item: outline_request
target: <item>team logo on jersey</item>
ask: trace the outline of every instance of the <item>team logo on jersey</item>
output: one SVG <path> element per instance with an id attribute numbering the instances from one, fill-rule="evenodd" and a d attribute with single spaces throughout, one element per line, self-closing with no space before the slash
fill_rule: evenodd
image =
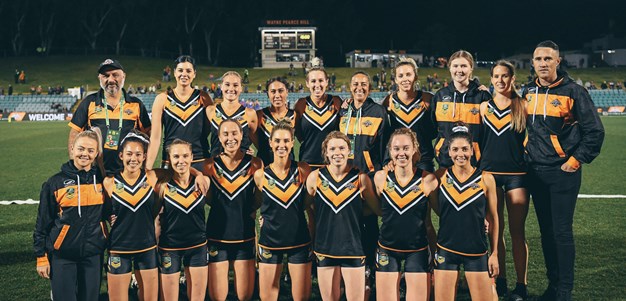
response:
<path id="1" fill-rule="evenodd" d="M 306 110 L 309 112 L 313 110 L 310 104 L 309 103 L 306 107 Z"/>
<path id="2" fill-rule="evenodd" d="M 195 100 L 192 104 L 193 106 L 197 106 L 199 104 L 198 100 Z"/>
<path id="3" fill-rule="evenodd" d="M 124 188 L 124 187 L 123 183 L 119 182 L 117 183 L 116 184 L 116 188 L 115 186 L 116 192 L 117 193 L 122 193 Z"/>
<path id="4" fill-rule="evenodd" d="M 121 258 L 118 256 L 110 256 L 109 259 L 109 266 L 114 269 L 118 269 L 121 265 Z"/>
<path id="5" fill-rule="evenodd" d="M 268 184 L 269 188 L 274 188 L 275 186 L 275 180 L 271 178 L 269 179 L 268 180 Z"/>
<path id="6" fill-rule="evenodd" d="M 149 186 L 148 185 L 147 181 L 148 180 L 144 181 L 143 182 L 141 185 L 142 188 L 145 189 Z"/>
<path id="7" fill-rule="evenodd" d="M 176 194 L 176 187 L 175 187 L 172 185 L 168 184 L 168 194 L 172 195 Z"/>
<path id="8" fill-rule="evenodd" d="M 356 188 L 354 184 L 352 183 L 348 183 L 347 185 L 346 183 L 346 187 L 348 190 L 352 190 Z"/>
<path id="9" fill-rule="evenodd" d="M 479 189 L 480 187 L 477 183 L 473 183 L 469 186 L 473 189 Z"/>
<path id="10" fill-rule="evenodd" d="M 66 196 L 68 199 L 72 199 L 75 195 L 75 188 L 73 187 L 71 187 L 66 190 Z"/>
<path id="11" fill-rule="evenodd" d="M 446 187 L 452 187 L 453 183 L 453 180 L 452 179 L 448 177 L 446 181 Z"/>
<path id="12" fill-rule="evenodd" d="M 169 104 L 171 108 L 172 107 L 175 107 L 176 106 L 176 102 L 172 99 Z"/>
<path id="13" fill-rule="evenodd" d="M 489 107 L 488 110 L 488 114 L 493 114 L 494 113 L 494 109 L 491 107 Z"/>
<path id="14" fill-rule="evenodd" d="M 259 247 L 259 253 L 260 253 L 262 258 L 267 259 L 268 259 L 272 258 L 273 254 L 269 251 L 261 247 Z"/>
<path id="15" fill-rule="evenodd" d="M 480 112 L 478 108 L 473 108 L 469 111 L 473 114 L 476 115 Z"/>
<path id="16" fill-rule="evenodd" d="M 422 189 L 417 185 L 416 185 L 414 186 L 410 189 L 412 192 L 418 192 Z"/>
<path id="17" fill-rule="evenodd" d="M 66 187 L 71 186 L 76 184 L 75 180 L 71 179 L 68 179 L 63 182 L 65 188 Z"/>
<path id="18" fill-rule="evenodd" d="M 268 119 L 264 119 L 264 121 L 265 125 L 269 127 L 270 126 L 272 125 L 270 120 Z"/>
<path id="19" fill-rule="evenodd" d="M 449 106 L 448 104 L 444 104 L 443 103 L 442 108 L 444 111 L 444 113 L 448 110 Z"/>
<path id="20" fill-rule="evenodd" d="M 324 260 L 325 260 L 326 257 L 322 255 L 317 254 L 316 256 L 318 260 L 318 262 L 320 262 Z"/>
<path id="21" fill-rule="evenodd" d="M 444 257 L 440 255 L 436 254 L 435 256 L 435 260 L 436 258 L 437 263 L 441 264 L 445 262 L 445 257 Z"/>
<path id="22" fill-rule="evenodd" d="M 128 115 L 130 115 L 134 112 L 132 110 L 128 109 L 123 112 L 127 114 Z"/>
<path id="23" fill-rule="evenodd" d="M 561 103 L 558 99 L 554 99 L 550 104 L 551 104 L 555 107 L 557 107 L 561 105 Z"/>
<path id="24" fill-rule="evenodd" d="M 244 169 L 242 169 L 239 173 L 240 176 L 246 176 L 248 172 L 248 170 Z"/>
<path id="25" fill-rule="evenodd" d="M 221 178 L 223 176 L 224 172 L 218 165 L 216 172 L 216 176 L 219 178 Z"/>
<path id="26" fill-rule="evenodd" d="M 162 267 L 168 269 L 166 268 L 170 268 L 172 265 L 172 260 L 170 256 L 169 257 L 167 253 L 165 255 L 161 257 L 161 259 Z"/>
<path id="27" fill-rule="evenodd" d="M 381 266 L 385 266 L 389 264 L 389 256 L 388 254 L 383 252 L 379 252 L 377 255 L 377 263 Z"/>
<path id="28" fill-rule="evenodd" d="M 244 118 L 242 116 L 238 116 L 234 118 L 236 121 L 241 122 Z"/>
<path id="29" fill-rule="evenodd" d="M 447 95 L 448 96 L 445 96 L 441 99 L 444 101 L 449 101 L 453 98 L 452 97 Z"/>
<path id="30" fill-rule="evenodd" d="M 394 183 L 390 180 L 388 179 L 386 182 L 386 190 L 390 192 L 394 190 Z"/>
<path id="31" fill-rule="evenodd" d="M 322 190 L 328 190 L 329 186 L 329 182 L 327 180 L 323 179 L 321 183 L 322 187 Z"/>
<path id="32" fill-rule="evenodd" d="M 220 111 L 216 110 L 215 115 L 216 113 L 216 118 L 219 120 L 223 119 L 222 118 L 222 113 Z"/>
<path id="33" fill-rule="evenodd" d="M 397 111 L 400 109 L 400 105 L 396 102 L 394 102 L 394 110 Z"/>
<path id="34" fill-rule="evenodd" d="M 368 127 L 372 125 L 373 123 L 369 120 L 365 120 L 367 121 L 363 122 L 363 125 L 366 127 Z"/>
<path id="35" fill-rule="evenodd" d="M 102 109 L 104 109 L 100 106 L 96 106 L 95 108 L 95 112 L 98 113 L 102 112 Z"/>
<path id="36" fill-rule="evenodd" d="M 214 246 L 211 246 L 209 250 L 209 256 L 214 257 L 218 255 L 219 253 L 218 249 Z"/>

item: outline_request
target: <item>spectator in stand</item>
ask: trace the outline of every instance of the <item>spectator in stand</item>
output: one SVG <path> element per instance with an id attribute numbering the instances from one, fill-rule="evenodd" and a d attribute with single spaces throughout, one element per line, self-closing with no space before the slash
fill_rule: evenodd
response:
<path id="1" fill-rule="evenodd" d="M 336 77 L 335 73 L 331 73 L 330 80 L 331 80 L 330 84 L 333 86 L 335 85 L 336 81 Z"/>
<path id="2" fill-rule="evenodd" d="M 299 93 L 304 93 L 304 87 L 302 83 L 301 82 L 298 86 L 298 89 Z"/>
<path id="3" fill-rule="evenodd" d="M 374 87 L 379 88 L 379 77 L 378 73 L 376 73 L 374 74 L 372 79 L 374 83 Z"/>
<path id="4" fill-rule="evenodd" d="M 591 83 L 588 81 L 587 80 L 584 84 L 585 88 L 588 90 L 592 89 L 591 88 Z"/>
<path id="5" fill-rule="evenodd" d="M 35 95 L 36 93 L 36 89 L 34 85 L 31 85 L 30 90 L 31 95 Z"/>
<path id="6" fill-rule="evenodd" d="M 13 94 L 13 89 L 12 85 L 9 84 L 8 88 L 7 95 L 9 95 L 9 96 Z"/>
<path id="7" fill-rule="evenodd" d="M 611 90 L 615 89 L 615 83 L 612 81 L 611 81 L 607 84 L 609 85 L 609 89 L 611 89 Z"/>
<path id="8" fill-rule="evenodd" d="M 259 93 L 259 95 L 262 91 L 262 85 L 259 83 L 257 86 L 256 93 Z"/>
<path id="9" fill-rule="evenodd" d="M 41 95 L 42 93 L 42 89 L 41 85 L 38 85 L 36 89 L 36 93 L 37 95 Z"/>
<path id="10" fill-rule="evenodd" d="M 0 87 L 0 96 L 4 96 L 4 88 L 2 87 Z"/>
<path id="11" fill-rule="evenodd" d="M 19 77 L 19 83 L 24 84 L 26 83 L 26 77 L 25 72 L 23 69 L 21 72 L 20 70 Z"/>
<path id="12" fill-rule="evenodd" d="M 249 90 L 248 85 L 244 85 L 244 93 L 249 93 Z"/>
<path id="13" fill-rule="evenodd" d="M 603 81 L 602 85 L 601 83 L 601 88 L 602 90 L 606 90 L 608 87 L 607 82 L 605 81 Z"/>
<path id="14" fill-rule="evenodd" d="M 15 69 L 14 76 L 14 83 L 16 84 L 20 83 L 19 82 L 20 71 L 17 69 Z"/>
<path id="15" fill-rule="evenodd" d="M 248 69 L 245 69 L 244 71 L 244 75 L 243 82 L 244 84 L 248 84 L 249 82 L 249 73 Z"/>
<path id="16" fill-rule="evenodd" d="M 210 86 L 210 91 L 211 93 L 215 93 L 216 89 L 216 85 L 215 82 L 212 82 Z"/>

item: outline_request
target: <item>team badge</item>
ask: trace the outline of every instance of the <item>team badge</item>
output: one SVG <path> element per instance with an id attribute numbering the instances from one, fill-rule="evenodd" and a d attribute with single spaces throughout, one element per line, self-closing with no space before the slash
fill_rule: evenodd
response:
<path id="1" fill-rule="evenodd" d="M 238 117 L 234 118 L 236 121 L 241 122 L 244 118 L 241 116 L 236 116 Z"/>
<path id="2" fill-rule="evenodd" d="M 216 110 L 215 115 L 216 113 L 216 118 L 219 120 L 223 119 L 222 118 L 222 113 L 218 110 Z"/>
<path id="3" fill-rule="evenodd" d="M 329 182 L 326 180 L 322 180 L 322 184 L 321 182 L 322 187 L 321 189 L 325 191 L 329 188 Z"/>
<path id="4" fill-rule="evenodd" d="M 453 183 L 453 180 L 452 179 L 448 177 L 446 181 L 446 186 L 448 187 L 452 187 Z"/>
<path id="5" fill-rule="evenodd" d="M 386 187 L 387 191 L 391 192 L 392 191 L 394 190 L 394 183 L 392 181 L 388 180 L 386 182 Z"/>
<path id="6" fill-rule="evenodd" d="M 472 108 L 470 111 L 471 113 L 475 115 L 479 113 L 480 112 L 479 109 L 475 108 Z"/>
<path id="7" fill-rule="evenodd" d="M 411 190 L 413 192 L 417 192 L 421 191 L 421 188 L 417 185 L 416 185 L 412 187 Z"/>
<path id="8" fill-rule="evenodd" d="M 268 127 L 272 125 L 272 124 L 270 120 L 269 119 L 265 119 L 264 117 L 264 122 L 267 128 Z"/>
<path id="9" fill-rule="evenodd" d="M 442 100 L 444 101 L 448 101 L 452 100 L 452 97 L 451 97 L 447 95 L 443 97 Z"/>
<path id="10" fill-rule="evenodd" d="M 352 183 L 348 183 L 346 186 L 347 189 L 351 190 L 356 188 L 354 184 Z"/>
<path id="11" fill-rule="evenodd" d="M 193 106 L 197 106 L 199 103 L 196 99 L 192 104 Z"/>
<path id="12" fill-rule="evenodd" d="M 127 114 L 128 115 L 130 115 L 134 112 L 132 110 L 128 109 L 123 112 Z"/>
<path id="13" fill-rule="evenodd" d="M 554 99 L 550 104 L 551 104 L 555 107 L 557 107 L 561 105 L 561 103 L 558 99 Z"/>
<path id="14" fill-rule="evenodd" d="M 320 262 L 324 260 L 325 260 L 326 257 L 322 255 L 317 254 L 316 256 L 318 260 L 318 262 Z"/>
<path id="15" fill-rule="evenodd" d="M 383 253 L 381 252 L 377 254 L 377 263 L 381 266 L 385 266 L 389 264 L 389 257 L 387 253 Z"/>
<path id="16" fill-rule="evenodd" d="M 220 167 L 217 167 L 216 174 L 217 178 L 221 178 L 222 177 L 224 172 L 223 171 Z"/>
<path id="17" fill-rule="evenodd" d="M 469 186 L 473 189 L 477 189 L 481 187 L 477 184 L 477 183 L 473 183 Z"/>
<path id="18" fill-rule="evenodd" d="M 214 246 L 211 246 L 210 250 L 209 248 L 209 256 L 214 257 L 218 255 L 219 253 L 218 249 Z"/>
<path id="19" fill-rule="evenodd" d="M 342 117 L 341 120 L 341 124 L 347 124 L 347 122 L 348 118 L 346 118 Z"/>
<path id="20" fill-rule="evenodd" d="M 161 257 L 161 263 L 163 268 L 170 268 L 172 265 L 172 260 L 170 256 L 165 255 Z"/>
<path id="21" fill-rule="evenodd" d="M 259 248 L 259 253 L 260 253 L 262 258 L 267 259 L 269 259 L 273 257 L 273 254 L 269 251 L 260 247 Z"/>
<path id="22" fill-rule="evenodd" d="M 448 104 L 443 104 L 442 108 L 444 111 L 444 113 L 448 110 L 449 106 Z"/>
<path id="23" fill-rule="evenodd" d="M 66 196 L 68 199 L 72 199 L 75 195 L 75 188 L 73 187 L 71 187 L 66 190 Z"/>
<path id="24" fill-rule="evenodd" d="M 172 185 L 168 184 L 168 194 L 171 195 L 175 195 L 176 193 L 176 188 Z"/>
<path id="25" fill-rule="evenodd" d="M 65 188 L 66 187 L 71 186 L 76 184 L 76 182 L 72 179 L 68 179 L 63 182 Z"/>
<path id="26" fill-rule="evenodd" d="M 176 106 L 176 102 L 173 100 L 171 100 L 170 103 L 170 107 L 175 107 Z"/>
<path id="27" fill-rule="evenodd" d="M 400 105 L 396 102 L 394 100 L 394 110 L 397 111 L 400 109 Z"/>
<path id="28" fill-rule="evenodd" d="M 491 114 L 495 113 L 494 112 L 494 109 L 491 107 L 488 108 L 488 113 Z"/>
<path id="29" fill-rule="evenodd" d="M 440 255 L 436 254 L 435 256 L 437 263 L 441 264 L 445 262 L 445 257 L 444 257 Z"/>
<path id="30" fill-rule="evenodd" d="M 368 127 L 372 125 L 373 123 L 371 121 L 367 120 L 364 122 L 363 121 L 363 125 L 366 127 Z"/>
<path id="31" fill-rule="evenodd" d="M 122 193 L 124 188 L 124 186 L 121 182 L 117 182 L 119 183 L 116 183 L 115 190 L 116 188 L 116 193 Z"/>
<path id="32" fill-rule="evenodd" d="M 309 104 L 307 104 L 306 109 L 306 110 L 310 112 L 311 111 L 313 110 L 311 105 Z"/>
<path id="33" fill-rule="evenodd" d="M 96 106 L 95 108 L 95 112 L 98 113 L 102 112 L 102 107 L 100 106 Z"/>
<path id="34" fill-rule="evenodd" d="M 248 170 L 244 169 L 242 169 L 239 173 L 240 176 L 246 176 L 248 172 Z"/>
<path id="35" fill-rule="evenodd" d="M 328 109 L 331 113 L 335 111 L 333 110 L 335 110 L 333 106 L 330 106 Z"/>
<path id="36" fill-rule="evenodd" d="M 121 258 L 118 256 L 110 256 L 109 259 L 109 266 L 114 269 L 118 269 L 121 265 Z"/>
<path id="37" fill-rule="evenodd" d="M 147 181 L 143 181 L 143 183 L 141 185 L 143 189 L 145 189 L 149 186 L 148 185 Z"/>
<path id="38" fill-rule="evenodd" d="M 268 184 L 269 188 L 274 188 L 275 186 L 275 180 L 271 178 L 269 179 L 268 180 Z"/>

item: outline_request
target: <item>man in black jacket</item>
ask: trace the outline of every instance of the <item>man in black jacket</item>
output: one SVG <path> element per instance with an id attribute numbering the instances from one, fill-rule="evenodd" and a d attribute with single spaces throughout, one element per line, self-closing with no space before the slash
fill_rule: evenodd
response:
<path id="1" fill-rule="evenodd" d="M 560 61 L 558 45 L 551 41 L 545 41 L 538 44 L 534 51 L 532 63 L 537 76 L 536 80 L 530 83 L 523 96 L 527 101 L 527 121 L 528 141 L 526 145 L 526 160 L 529 165 L 529 190 L 532 196 L 540 228 L 542 245 L 549 284 L 541 300 L 570 300 L 574 281 L 574 266 L 575 250 L 572 226 L 575 206 L 581 183 L 581 164 L 590 162 L 599 155 L 604 138 L 604 129 L 588 92 L 581 86 L 575 83 L 565 72 L 557 71 Z"/>

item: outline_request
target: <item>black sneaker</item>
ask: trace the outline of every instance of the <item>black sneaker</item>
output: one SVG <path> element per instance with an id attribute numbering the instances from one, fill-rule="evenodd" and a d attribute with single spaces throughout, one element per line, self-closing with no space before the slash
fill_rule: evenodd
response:
<path id="1" fill-rule="evenodd" d="M 507 295 L 508 293 L 507 282 L 506 278 L 496 278 L 496 282 L 495 280 L 496 286 L 496 290 L 499 298 Z"/>
<path id="2" fill-rule="evenodd" d="M 539 298 L 538 301 L 556 301 L 557 291 L 556 287 L 549 285 L 544 292 Z"/>
<path id="3" fill-rule="evenodd" d="M 523 284 L 517 282 L 516 287 L 513 291 L 512 290 L 509 296 L 509 301 L 523 301 L 527 299 L 528 295 L 527 290 L 527 286 Z"/>

